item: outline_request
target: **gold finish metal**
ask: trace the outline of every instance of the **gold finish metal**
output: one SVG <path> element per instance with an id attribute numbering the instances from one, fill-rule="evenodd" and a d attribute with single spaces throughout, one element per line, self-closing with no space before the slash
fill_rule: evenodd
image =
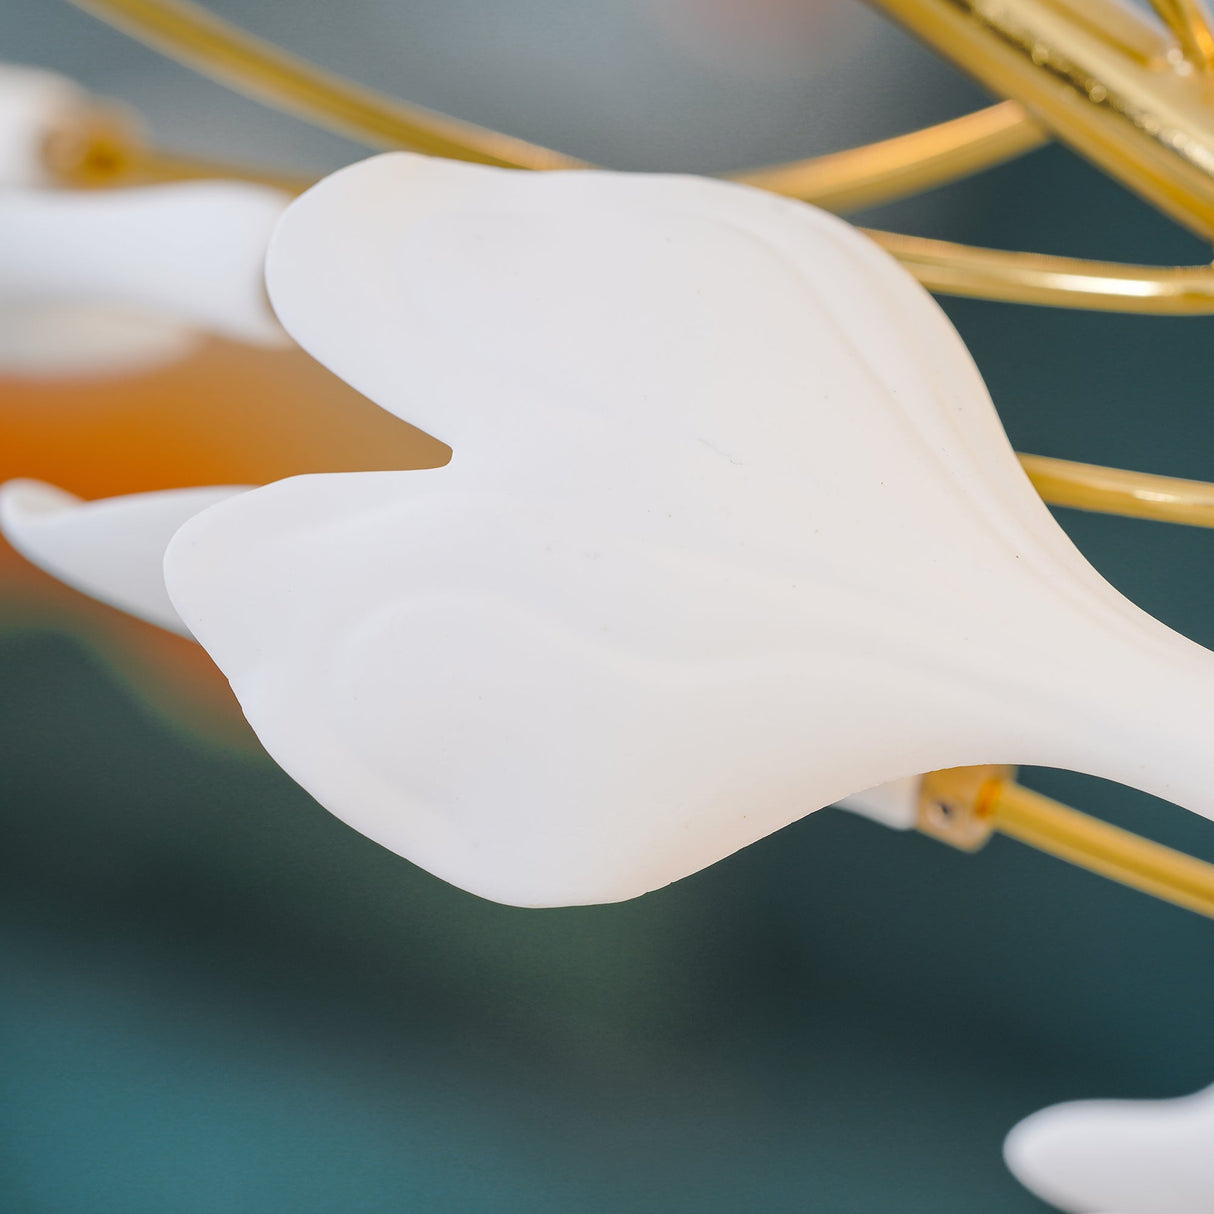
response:
<path id="1" fill-rule="evenodd" d="M 879 142 L 802 161 L 740 172 L 733 179 L 782 195 L 795 197 L 841 214 L 867 208 L 943 185 L 1029 152 L 1049 141 L 1048 133 L 1016 102 L 1004 102 L 956 119 Z"/>
<path id="2" fill-rule="evenodd" d="M 997 831 L 1072 864 L 1188 910 L 1214 918 L 1214 866 L 1080 812 L 1007 780 L 989 788 L 982 810 Z"/>
<path id="3" fill-rule="evenodd" d="M 736 174 L 735 180 L 840 212 L 874 206 L 969 175 L 1035 149 L 1049 138 L 1014 102 L 1005 102 L 938 125 L 872 144 L 821 157 Z M 131 143 L 121 161 L 113 163 L 109 179 L 88 184 L 126 184 L 214 177 L 256 180 L 300 192 L 313 182 L 308 179 L 241 165 L 188 158 Z M 64 185 L 77 186 L 83 184 L 71 165 L 56 164 L 51 167 Z"/>
<path id="4" fill-rule="evenodd" d="M 272 186 L 290 193 L 300 193 L 313 182 L 308 178 L 279 173 L 258 167 L 186 157 L 149 146 L 144 142 L 139 124 L 118 107 L 100 103 L 73 116 L 48 135 L 41 154 L 47 174 L 60 186 L 79 189 L 99 189 L 209 179 L 244 180 Z"/>
<path id="5" fill-rule="evenodd" d="M 934 292 L 1019 303 L 1109 311 L 1185 315 L 1214 313 L 1214 266 L 1170 268 L 1141 267 L 987 249 L 869 229 L 867 234 L 899 260 L 924 285 Z M 190 158 L 141 145 L 129 124 L 110 123 L 100 109 L 85 125 L 64 131 L 46 146 L 47 167 L 62 184 L 75 187 L 125 186 L 218 177 L 259 182 L 296 194 L 310 186 L 311 179 L 249 166 Z M 894 166 L 906 162 L 903 147 L 929 132 L 924 131 L 791 167 L 787 179 L 778 168 L 742 179 L 762 187 L 766 178 L 780 192 L 840 208 L 885 202 L 911 189 L 910 179 Z M 1013 149 L 1030 147 L 1020 127 L 999 124 L 1004 136 L 986 145 L 981 156 L 988 164 L 996 151 L 1001 159 Z M 963 171 L 969 153 L 953 161 L 943 154 L 924 169 L 938 183 Z M 829 171 L 820 177 L 812 171 L 816 163 L 826 164 Z M 889 151 L 893 160 L 875 154 L 880 148 Z M 947 135 L 955 148 L 963 145 Z"/>
<path id="6" fill-rule="evenodd" d="M 1045 501 L 1057 506 L 1202 527 L 1214 528 L 1214 484 L 1054 459 L 1046 457 L 1021 454 L 1019 458 L 1035 487 Z"/>
<path id="7" fill-rule="evenodd" d="M 138 123 L 118 106 L 95 104 L 68 116 L 46 136 L 41 149 L 41 157 L 45 170 L 53 179 L 77 188 L 96 188 L 106 186 L 129 172 L 141 146 Z"/>
<path id="8" fill-rule="evenodd" d="M 1214 266 L 1172 267 L 1138 266 L 991 249 L 868 229 L 867 234 L 895 257 L 927 288 L 935 293 L 1025 304 L 1143 314 L 1198 315 L 1214 312 Z"/>
<path id="9" fill-rule="evenodd" d="M 71 0 L 79 6 L 192 67 L 253 97 L 375 146 L 406 147 L 452 157 L 523 168 L 589 167 L 584 162 L 481 128 L 473 127 L 373 92 L 290 55 L 185 0 Z M 1036 148 L 1050 137 L 1016 102 L 1004 102 L 973 114 L 864 147 L 809 160 L 746 171 L 734 176 L 750 184 L 840 210 L 871 206 L 977 172 Z"/>
<path id="10" fill-rule="evenodd" d="M 1014 779 L 1016 768 L 993 765 L 942 770 L 924 775 L 920 785 L 918 831 L 970 853 L 981 848 L 996 831 L 1072 864 L 1188 910 L 1214 918 L 1214 866 L 1083 813 L 1019 785 Z"/>
<path id="11" fill-rule="evenodd" d="M 1039 110 L 1060 133 L 1088 153 L 1092 124 L 1115 145 L 1104 153 L 1120 161 L 1120 174 L 1151 198 L 1166 186 L 1167 199 L 1155 200 L 1199 231 L 1214 232 L 1214 87 L 1177 71 L 1162 32 L 1117 8 L 1103 11 L 1113 0 L 1085 0 L 1104 24 L 1092 24 L 1070 8 L 1077 0 L 1001 0 L 1004 25 L 1007 9 L 1038 16 L 1057 40 L 1033 44 L 1025 64 L 994 73 L 1006 84 L 1015 83 L 1035 105 L 1044 80 L 1067 97 Z M 71 0 L 203 72 L 262 100 L 378 146 L 406 146 L 440 155 L 529 168 L 586 167 L 582 161 L 405 104 L 334 76 L 232 26 L 186 0 Z M 1214 268 L 1204 266 L 1155 268 L 985 249 L 875 231 L 875 237 L 932 291 L 1022 303 L 1138 313 L 1199 314 L 1214 312 Z M 869 206 L 961 177 L 1029 150 L 1043 141 L 1042 127 L 1014 101 L 880 143 L 808 161 L 740 173 L 737 179 L 838 210 Z M 954 53 L 973 51 L 980 77 L 997 42 L 1005 58 L 1012 53 L 976 15 L 977 0 L 879 0 L 886 8 Z M 1129 80 L 1118 93 L 1093 76 L 1080 103 L 1056 77 L 1070 61 L 1048 48 L 1074 43 L 1100 63 L 1109 62 L 1108 81 Z M 1122 98 L 1153 94 L 1159 90 L 1158 118 L 1153 109 L 1138 111 L 1137 157 L 1116 150 L 1128 118 Z M 184 163 L 162 155 L 159 166 L 149 157 L 144 180 L 184 177 Z M 1175 0 L 1188 14 L 1198 0 Z M 1155 152 L 1150 164 L 1141 146 L 1144 139 Z M 1146 168 L 1156 175 L 1144 186 Z M 1174 110 L 1186 121 L 1176 126 Z"/>
<path id="12" fill-rule="evenodd" d="M 1214 33 L 1212 29 L 1210 15 L 1203 0 L 1150 0 L 1153 6 L 1178 39 L 1183 60 L 1197 70 L 1209 73 L 1214 70 Z"/>
<path id="13" fill-rule="evenodd" d="M 582 162 L 557 152 L 402 102 L 327 72 L 222 20 L 189 0 L 71 0 L 76 4 L 150 45 L 245 94 L 327 128 L 375 146 L 408 148 L 434 155 L 495 165 L 539 169 L 582 167 Z"/>
<path id="14" fill-rule="evenodd" d="M 178 154 L 154 147 L 142 147 L 133 152 L 120 177 L 107 184 L 129 186 L 184 181 L 224 179 L 250 182 L 270 186 L 292 195 L 300 194 L 314 183 L 314 179 L 303 175 L 279 172 L 245 164 L 213 161 Z"/>
<path id="15" fill-rule="evenodd" d="M 1000 96 L 1016 99 L 1063 141 L 1199 235 L 1214 237 L 1214 82 L 1173 53 L 1177 48 L 1162 28 L 1116 0 L 874 0 L 882 8 Z"/>
<path id="16" fill-rule="evenodd" d="M 1017 770 L 1012 766 L 987 765 L 938 770 L 924 775 L 920 781 L 916 828 L 921 832 L 961 850 L 973 852 L 985 845 L 995 829 L 986 808 L 987 802 L 1001 784 L 1012 781 Z"/>

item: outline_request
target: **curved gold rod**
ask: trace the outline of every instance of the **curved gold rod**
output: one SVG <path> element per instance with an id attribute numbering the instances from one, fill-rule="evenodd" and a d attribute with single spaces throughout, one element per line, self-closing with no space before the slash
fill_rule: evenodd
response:
<path id="1" fill-rule="evenodd" d="M 42 162 L 49 179 L 61 187 L 73 189 L 108 189 L 214 179 L 245 181 L 270 186 L 290 194 L 300 194 L 314 183 L 316 178 L 276 171 L 262 166 L 183 155 L 145 143 L 138 123 L 127 113 L 101 103 L 84 113 L 72 115 L 69 123 L 58 126 L 42 144 Z"/>
<path id="2" fill-rule="evenodd" d="M 583 162 L 545 148 L 417 107 L 343 79 L 246 32 L 186 0 L 70 0 L 74 4 L 204 74 L 265 103 L 375 147 L 406 147 L 433 155 L 501 166 L 540 169 L 583 167 Z"/>
<path id="3" fill-rule="evenodd" d="M 863 209 L 919 193 L 971 175 L 1024 154 L 1048 142 L 1048 133 L 1015 102 L 1003 102 L 952 120 L 883 141 L 806 160 L 731 174 L 732 179 L 841 213 Z"/>
<path id="4" fill-rule="evenodd" d="M 301 194 L 315 183 L 315 177 L 276 171 L 244 163 L 215 161 L 182 154 L 151 146 L 140 146 L 130 151 L 120 179 L 107 184 L 130 186 L 168 183 L 181 181 L 221 179 L 252 182 L 273 187 L 291 195 Z"/>
<path id="5" fill-rule="evenodd" d="M 1087 870 L 1170 903 L 1214 918 L 1214 865 L 1136 835 L 1023 787 L 1014 780 L 1015 768 L 991 765 L 948 769 L 929 773 L 920 781 L 917 828 L 925 834 L 965 851 L 977 851 L 997 832 Z"/>
<path id="6" fill-rule="evenodd" d="M 875 206 L 970 175 L 1035 149 L 1047 138 L 1014 102 L 1004 102 L 941 124 L 875 143 L 819 157 L 735 174 L 731 179 L 841 213 Z M 311 179 L 240 164 L 187 157 L 130 141 L 117 158 L 111 137 L 96 153 L 85 132 L 79 131 L 47 165 L 64 185 L 90 187 L 216 177 L 258 181 L 300 192 L 312 183 Z"/>
<path id="7" fill-rule="evenodd" d="M 1202 315 L 1214 312 L 1214 265 L 1162 267 L 1105 262 L 983 248 L 869 229 L 867 234 L 904 264 L 932 292 L 998 301 L 1114 312 L 1180 315 Z"/>
<path id="8" fill-rule="evenodd" d="M 1021 454 L 1019 458 L 1032 483 L 1044 500 L 1056 506 L 1201 527 L 1214 528 L 1214 484 L 1031 455 Z"/>
<path id="9" fill-rule="evenodd" d="M 1208 74 L 1214 71 L 1214 31 L 1209 13 L 1203 0 L 1151 0 L 1152 5 L 1176 36 L 1185 60 L 1198 70 Z"/>
<path id="10" fill-rule="evenodd" d="M 936 293 L 1026 304 L 1091 310 L 1199 316 L 1214 312 L 1214 266 L 1174 267 L 1131 266 L 1060 257 L 1002 251 L 869 229 L 867 234 L 899 260 L 925 286 Z M 93 188 L 219 177 L 256 181 L 296 194 L 312 184 L 308 179 L 249 166 L 195 159 L 137 145 L 92 147 L 79 138 L 63 141 L 70 153 L 48 157 L 48 166 L 64 185 Z M 884 187 L 875 186 L 873 196 Z"/>
<path id="11" fill-rule="evenodd" d="M 1093 817 L 1009 781 L 1000 781 L 988 790 L 978 811 L 992 823 L 994 830 L 1051 855 L 1162 900 L 1209 917 L 1214 917 L 1214 866 Z"/>
<path id="12" fill-rule="evenodd" d="M 341 78 L 250 34 L 185 0 L 70 0 L 77 5 L 191 67 L 261 101 L 374 146 L 404 147 L 459 159 L 524 168 L 588 167 L 586 163 L 529 143 L 409 105 Z M 818 158 L 744 171 L 734 178 L 831 209 L 846 210 L 872 206 L 966 176 L 1030 151 L 1049 140 L 1043 128 L 1016 102 L 1002 102 L 976 113 L 874 144 Z"/>

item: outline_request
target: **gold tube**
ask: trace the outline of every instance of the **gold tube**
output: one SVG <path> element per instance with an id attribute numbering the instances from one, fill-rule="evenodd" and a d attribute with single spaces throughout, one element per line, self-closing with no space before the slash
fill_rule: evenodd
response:
<path id="1" fill-rule="evenodd" d="M 1008 781 L 997 781 L 987 786 L 979 813 L 992 822 L 996 831 L 1063 860 L 1180 907 L 1214 918 L 1214 866 L 1109 824 Z"/>
<path id="2" fill-rule="evenodd" d="M 1035 149 L 1049 138 L 1014 102 L 1005 102 L 939 125 L 842 152 L 733 175 L 731 179 L 839 212 L 873 206 L 961 178 Z M 302 177 L 243 165 L 197 159 L 131 143 L 119 160 L 106 161 L 110 168 L 108 181 L 95 167 L 86 174 L 81 171 L 83 157 L 58 156 L 49 167 L 64 185 L 130 184 L 212 177 L 257 180 L 302 192 L 312 182 Z"/>
<path id="3" fill-rule="evenodd" d="M 402 102 L 334 75 L 232 25 L 187 0 L 71 0 L 75 4 L 210 77 L 270 105 L 373 146 L 409 148 L 429 154 L 502 166 L 542 169 L 582 167 L 583 162 L 554 151 Z"/>
<path id="4" fill-rule="evenodd" d="M 1104 311 L 1180 315 L 1196 315 L 1214 312 L 1214 266 L 1172 267 L 1139 266 L 989 249 L 869 229 L 867 234 L 904 264 L 930 291 L 1008 302 Z"/>
<path id="5" fill-rule="evenodd" d="M 870 230 L 868 234 L 902 262 L 927 288 L 942 293 L 1049 306 L 1146 313 L 1195 314 L 1214 312 L 1214 267 L 1137 267 L 977 248 L 954 243 Z M 145 146 L 130 131 L 124 141 L 115 139 L 112 128 L 100 126 L 104 134 L 97 142 L 83 128 L 49 146 L 48 167 L 63 185 L 78 187 L 128 186 L 217 177 L 260 182 L 296 194 L 311 185 L 310 179 L 256 167 L 195 159 Z M 890 197 L 898 182 L 873 176 L 866 182 L 854 179 L 870 200 Z"/>
<path id="6" fill-rule="evenodd" d="M 1030 479 L 1044 500 L 1054 505 L 1090 511 L 1210 528 L 1214 528 L 1214 484 L 1036 456 L 1021 454 L 1019 458 Z"/>
<path id="7" fill-rule="evenodd" d="M 47 168 L 58 186 L 77 189 L 113 189 L 202 180 L 236 180 L 270 186 L 293 195 L 301 193 L 315 182 L 312 178 L 241 163 L 209 160 L 180 154 L 145 144 L 137 138 L 113 145 L 112 150 L 93 144 L 84 147 L 78 139 L 62 141 L 61 150 L 50 151 L 46 158 Z"/>
<path id="8" fill-rule="evenodd" d="M 1206 73 L 1214 72 L 1214 31 L 1211 26 L 1211 19 L 1203 0 L 1151 0 L 1152 5 L 1178 38 L 1184 59 L 1196 69 Z"/>
<path id="9" fill-rule="evenodd" d="M 947 122 L 879 142 L 810 159 L 732 174 L 733 179 L 782 195 L 794 197 L 842 214 L 918 193 L 973 174 L 1031 151 L 1048 141 L 1048 134 L 1017 102 L 1004 102 Z"/>

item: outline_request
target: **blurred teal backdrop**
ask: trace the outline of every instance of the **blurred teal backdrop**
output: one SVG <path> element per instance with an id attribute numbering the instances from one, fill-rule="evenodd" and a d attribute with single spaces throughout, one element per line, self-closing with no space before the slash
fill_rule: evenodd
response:
<path id="1" fill-rule="evenodd" d="M 1018 1117 L 1073 1096 L 1174 1096 L 1213 1081 L 1214 926 L 999 839 L 975 857 L 827 810 L 678 885 L 627 905 L 531 912 L 494 906 L 443 885 L 332 819 L 264 758 L 225 752 L 153 715 L 114 672 L 69 635 L 27 629 L 0 634 L 0 1207 L 15 1214 L 172 1214 L 458 1211 L 462 1214 L 656 1214 L 821 1211 L 843 1214 L 1025 1214 L 1042 1209 L 1002 1169 L 1000 1140 Z M 600 3 L 260 3 L 229 1 L 222 9 L 332 66 L 423 102 L 622 167 L 717 169 L 820 151 L 954 114 L 982 100 L 967 83 L 866 13 L 841 32 L 816 25 L 791 4 L 769 6 L 791 24 L 778 38 L 698 37 L 707 6 L 673 0 Z M 945 301 L 987 379 L 1015 446 L 1033 452 L 1214 480 L 1211 321 L 1126 318 Z M 866 220 L 981 244 L 1166 263 L 1209 260 L 1204 249 L 1064 151 L 1055 149 Z M 54 0 L 7 0 L 0 21 L 2 56 L 58 68 L 148 108 L 166 141 L 284 164 L 323 168 L 360 153 L 208 87 Z M 1214 533 L 1060 512 L 1060 520 L 1101 571 L 1131 598 L 1195 639 L 1214 646 Z M 1211 859 L 1214 826 L 1123 788 L 1043 770 L 1026 783 Z"/>

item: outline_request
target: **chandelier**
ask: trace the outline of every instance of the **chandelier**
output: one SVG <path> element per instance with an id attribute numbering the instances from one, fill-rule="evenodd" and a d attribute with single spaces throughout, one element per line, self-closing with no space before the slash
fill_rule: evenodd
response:
<path id="1" fill-rule="evenodd" d="M 506 904 L 567 905 L 628 899 L 681 878 L 828 803 L 972 852 L 997 832 L 1202 915 L 1214 916 L 1214 867 L 1021 787 L 1012 764 L 1055 766 L 1113 778 L 1214 818 L 1206 768 L 1211 656 L 1123 600 L 1070 546 L 1041 503 L 1203 528 L 1214 526 L 1214 485 L 1011 451 L 967 352 L 910 276 L 929 292 L 1055 308 L 1176 316 L 1214 314 L 1214 265 L 1151 267 L 990 248 L 848 226 L 832 218 L 941 186 L 1059 139 L 1199 238 L 1214 236 L 1214 34 L 1201 0 L 1157 0 L 1158 22 L 1108 0 L 876 0 L 884 10 L 1004 100 L 956 120 L 830 155 L 707 179 L 614 174 L 553 150 L 426 111 L 326 72 L 183 0 L 71 0 L 159 50 L 243 93 L 389 154 L 311 183 L 282 168 L 198 161 L 149 144 L 125 111 L 84 94 L 16 80 L 28 102 L 3 169 L 11 184 L 57 186 L 55 199 L 21 187 L 0 200 L 16 290 L 148 307 L 252 345 L 298 345 L 374 403 L 450 445 L 451 461 L 425 470 L 335 473 L 258 487 L 220 486 L 85 503 L 39 482 L 10 482 L 0 498 L 0 522 L 14 547 L 73 587 L 199 642 L 229 678 L 258 737 L 284 769 L 345 822 L 455 884 Z"/>

